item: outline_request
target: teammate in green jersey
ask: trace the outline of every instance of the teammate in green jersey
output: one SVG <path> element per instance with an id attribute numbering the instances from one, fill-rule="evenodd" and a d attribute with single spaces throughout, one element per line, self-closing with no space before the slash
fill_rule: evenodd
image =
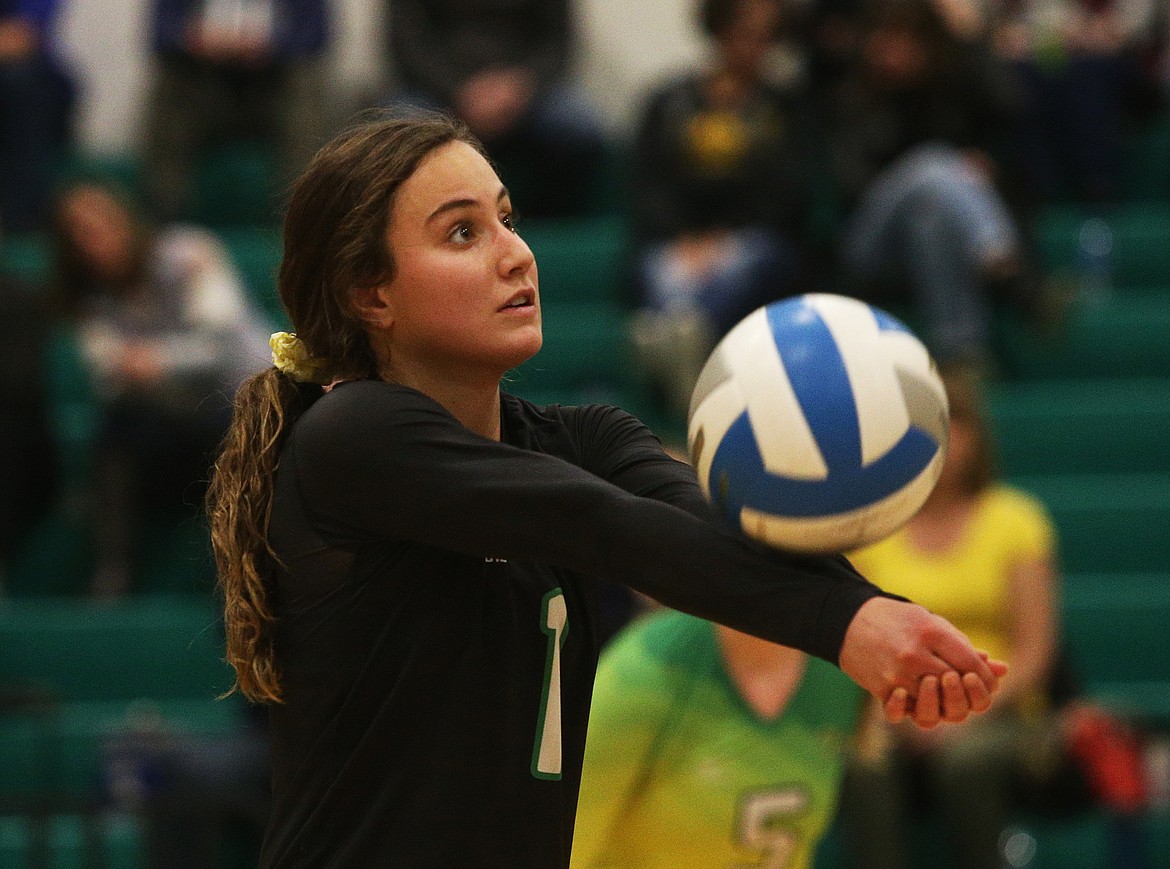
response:
<path id="1" fill-rule="evenodd" d="M 865 694 L 837 669 L 808 655 L 679 613 L 663 609 L 628 627 L 603 654 L 595 685 L 571 865 L 573 869 L 747 869 L 808 869 L 817 843 L 834 815 L 844 754 L 868 715 Z"/>

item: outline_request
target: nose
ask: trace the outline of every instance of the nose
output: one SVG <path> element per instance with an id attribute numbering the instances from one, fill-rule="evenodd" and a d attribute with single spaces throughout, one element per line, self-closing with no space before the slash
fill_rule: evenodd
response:
<path id="1" fill-rule="evenodd" d="M 535 265 L 535 257 L 528 245 L 518 233 L 501 228 L 503 238 L 501 245 L 502 251 L 499 262 L 501 276 L 509 278 L 524 275 Z"/>

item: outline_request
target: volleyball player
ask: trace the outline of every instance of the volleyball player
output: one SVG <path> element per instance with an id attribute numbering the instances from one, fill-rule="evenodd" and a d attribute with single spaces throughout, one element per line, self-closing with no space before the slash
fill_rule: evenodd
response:
<path id="1" fill-rule="evenodd" d="M 341 134 L 315 157 L 293 188 L 285 223 L 279 292 L 297 335 L 274 336 L 274 366 L 243 384 L 209 493 L 212 534 L 225 602 L 227 653 L 244 696 L 270 705 L 274 805 L 260 860 L 263 867 L 541 867 L 568 866 L 591 689 L 598 651 L 594 579 L 624 582 L 672 607 L 811 653 L 834 664 L 883 701 L 891 720 L 910 714 L 922 727 L 987 708 L 999 675 L 956 629 L 916 605 L 886 596 L 839 558 L 794 556 L 755 545 L 713 519 L 689 467 L 670 458 L 640 422 L 613 407 L 539 407 L 500 392 L 500 376 L 537 352 L 542 341 L 536 263 L 516 229 L 509 195 L 471 135 L 448 118 L 423 117 L 373 119 Z"/>

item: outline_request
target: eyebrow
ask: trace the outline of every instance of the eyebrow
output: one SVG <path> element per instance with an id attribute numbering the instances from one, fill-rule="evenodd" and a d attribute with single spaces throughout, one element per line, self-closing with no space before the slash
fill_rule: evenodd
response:
<path id="1" fill-rule="evenodd" d="M 479 204 L 478 200 L 467 198 L 461 198 L 449 201 L 441 205 L 433 212 L 428 216 L 425 222 L 428 224 L 438 217 L 447 212 L 467 207 L 473 207 Z M 501 186 L 500 190 L 497 196 L 497 203 L 510 196 L 509 192 L 506 186 Z"/>

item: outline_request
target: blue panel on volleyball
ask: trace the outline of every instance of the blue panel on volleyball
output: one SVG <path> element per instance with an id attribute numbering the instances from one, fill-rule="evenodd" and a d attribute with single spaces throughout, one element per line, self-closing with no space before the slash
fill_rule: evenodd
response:
<path id="1" fill-rule="evenodd" d="M 727 516 L 736 522 L 745 506 L 770 515 L 799 518 L 833 515 L 859 509 L 884 498 L 911 482 L 936 453 L 938 445 L 926 432 L 912 426 L 893 449 L 869 466 L 862 467 L 859 462 L 847 467 L 830 465 L 827 479 L 810 481 L 779 477 L 765 471 L 746 411 L 738 418 L 719 445 L 712 463 L 709 486 Z M 720 483 L 724 478 L 727 483 L 725 488 Z"/>
<path id="2" fill-rule="evenodd" d="M 862 453 L 860 430 L 852 389 L 844 362 L 831 332 L 814 308 L 798 301 L 768 306 L 766 313 L 777 352 L 826 464 L 830 468 L 860 465 Z"/>
<path id="3" fill-rule="evenodd" d="M 913 335 L 912 331 L 901 321 L 883 310 L 871 306 L 870 310 L 873 314 L 880 330 L 883 331 L 894 331 L 903 332 L 907 334 Z"/>

